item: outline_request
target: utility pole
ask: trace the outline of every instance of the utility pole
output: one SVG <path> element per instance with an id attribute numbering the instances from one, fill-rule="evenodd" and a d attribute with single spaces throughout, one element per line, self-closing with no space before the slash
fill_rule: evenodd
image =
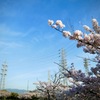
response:
<path id="1" fill-rule="evenodd" d="M 60 63 L 61 66 L 63 66 L 59 68 L 59 69 L 61 73 L 61 75 L 64 75 L 62 73 L 65 72 L 66 67 L 67 69 L 67 65 L 66 54 L 65 49 L 62 48 L 60 51 L 60 53 L 59 53 L 61 58 Z M 68 85 L 67 78 L 65 78 L 67 77 L 63 78 L 62 83 L 64 85 Z"/>
<path id="2" fill-rule="evenodd" d="M 5 89 L 5 83 L 7 72 L 7 67 L 8 67 L 5 61 L 3 65 L 2 63 L 1 74 L 0 72 L 1 76 L 0 89 L 3 90 Z"/>

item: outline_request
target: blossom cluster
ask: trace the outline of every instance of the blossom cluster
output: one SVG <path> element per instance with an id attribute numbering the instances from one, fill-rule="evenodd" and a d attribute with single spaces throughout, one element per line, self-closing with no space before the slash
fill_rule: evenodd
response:
<path id="1" fill-rule="evenodd" d="M 71 72 L 71 73 L 67 73 L 67 75 L 69 74 L 69 76 L 73 79 L 74 83 L 71 89 L 63 91 L 63 94 L 62 95 L 66 94 L 66 100 L 81 100 L 79 99 L 84 100 L 99 100 L 100 96 L 100 87 L 99 89 L 100 85 L 100 65 L 98 66 L 94 67 L 96 68 L 91 68 L 91 72 L 92 74 L 88 76 L 87 76 L 80 71 L 74 70 L 74 73 L 72 73 L 72 68 L 71 70 L 70 68 L 69 72 Z M 77 83 L 79 82 L 79 84 L 75 84 Z M 62 100 L 64 100 L 63 97 Z M 66 74 L 65 75 L 67 78 Z M 77 77 L 77 81 L 76 79 Z"/>
<path id="2" fill-rule="evenodd" d="M 64 37 L 69 37 L 70 40 L 77 40 L 78 44 L 77 42 L 77 47 L 81 47 L 84 46 L 84 50 L 83 48 L 84 52 L 88 53 L 87 52 L 92 54 L 99 53 L 100 55 L 100 27 L 97 20 L 96 19 L 92 19 L 92 24 L 93 28 L 92 29 L 88 26 L 87 25 L 83 25 L 83 28 L 88 32 L 86 33 L 85 33 L 80 30 L 76 30 L 72 33 L 69 31 L 64 30 L 65 25 L 63 24 L 61 20 L 57 20 L 54 24 L 54 21 L 52 20 L 48 20 L 48 24 L 53 28 L 61 32 Z"/>
<path id="3" fill-rule="evenodd" d="M 63 78 L 67 78 L 70 84 L 65 86 L 60 83 L 62 78 L 63 77 L 57 77 L 57 75 L 55 75 L 55 79 L 53 81 L 49 82 L 43 82 L 39 81 L 37 88 L 40 92 L 41 92 L 42 96 L 46 97 L 49 100 L 99 100 L 100 96 L 100 27 L 96 19 L 92 19 L 92 23 L 93 29 L 92 29 L 88 26 L 87 25 L 83 25 L 83 28 L 90 34 L 83 33 L 82 31 L 78 30 L 76 30 L 72 33 L 69 31 L 64 30 L 65 25 L 63 24 L 61 20 L 57 20 L 54 24 L 54 21 L 52 20 L 48 20 L 48 24 L 53 28 L 60 32 L 61 32 L 64 37 L 69 37 L 70 40 L 78 40 L 77 47 L 81 47 L 84 46 L 84 49 L 83 49 L 87 54 L 87 52 L 91 54 L 97 54 L 97 55 L 92 61 L 96 62 L 96 67 L 92 67 L 90 72 L 88 72 L 88 76 L 80 70 L 76 70 L 72 65 L 70 69 L 63 68 L 63 66 L 59 66 L 65 70 L 61 73 L 64 75 Z"/>
<path id="4" fill-rule="evenodd" d="M 91 61 L 96 62 L 96 67 L 92 68 L 94 67 L 91 68 L 91 72 L 88 72 L 88 76 L 84 74 L 81 70 L 76 70 L 74 67 L 69 69 L 70 70 L 66 69 L 65 69 L 64 73 L 63 73 L 65 77 L 69 79 L 70 83 L 72 83 L 72 85 L 68 87 L 72 87 L 71 88 L 63 91 L 61 95 L 62 97 L 62 98 L 58 100 L 99 100 L 100 96 L 100 27 L 98 21 L 96 19 L 92 19 L 92 27 L 93 25 L 92 29 L 88 26 L 87 25 L 83 25 L 83 27 L 86 31 L 86 33 L 83 32 L 79 30 L 76 30 L 72 33 L 69 31 L 64 30 L 64 29 L 65 25 L 61 22 L 63 21 L 59 21 L 61 23 L 58 23 L 58 20 L 54 23 L 54 21 L 52 20 L 48 20 L 48 24 L 53 28 L 62 33 L 62 34 L 65 38 L 68 37 L 69 37 L 70 40 L 75 40 L 79 43 L 77 43 L 77 47 L 82 47 L 82 46 L 84 47 L 83 50 L 85 53 L 96 54 L 98 55 L 92 60 L 90 59 Z M 61 27 L 62 24 L 64 27 Z"/>
<path id="5" fill-rule="evenodd" d="M 39 81 L 37 88 L 41 93 L 42 96 L 46 98 L 48 99 L 46 100 L 99 100 L 100 96 L 100 87 L 99 89 L 100 85 L 100 65 L 98 66 L 94 67 L 96 68 L 91 68 L 91 73 L 93 73 L 88 76 L 84 75 L 86 74 L 84 73 L 80 70 L 76 70 L 74 67 L 66 70 L 65 68 L 64 77 L 66 77 L 68 79 L 71 84 L 65 86 L 59 83 L 60 82 L 54 83 L 52 82 L 54 81 L 48 82 L 43 82 Z M 59 80 L 61 80 L 60 78 Z"/>
<path id="6" fill-rule="evenodd" d="M 38 92 L 39 90 L 40 96 L 44 96 L 43 97 L 48 99 L 46 100 L 57 100 L 62 99 L 62 94 L 65 88 L 68 88 L 62 84 L 61 85 L 60 79 L 61 81 L 62 77 L 58 75 L 57 77 L 57 73 L 56 75 L 55 73 L 54 78 L 52 81 L 48 82 L 44 82 L 38 81 L 40 82 L 36 83 L 37 87 Z"/>

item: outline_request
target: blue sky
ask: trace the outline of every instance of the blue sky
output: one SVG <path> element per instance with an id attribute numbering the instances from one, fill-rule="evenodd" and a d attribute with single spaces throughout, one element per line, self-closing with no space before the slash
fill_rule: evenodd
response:
<path id="1" fill-rule="evenodd" d="M 27 83 L 29 80 L 29 88 L 30 90 L 34 89 L 33 81 L 34 83 L 38 80 L 47 81 L 48 77 L 48 70 L 50 70 L 51 74 L 53 74 L 58 70 L 58 66 L 53 62 L 60 62 L 59 51 L 63 47 L 66 51 L 68 65 L 69 67 L 71 62 L 74 62 L 77 69 L 83 69 L 82 63 L 82 59 L 75 57 L 78 56 L 84 56 L 82 57 L 88 56 L 92 57 L 91 56 L 84 53 L 83 54 L 82 48 L 78 49 L 76 47 L 76 42 L 65 39 L 60 33 L 48 26 L 48 22 L 47 24 L 48 19 L 52 19 L 55 21 L 59 19 L 63 21 L 63 22 L 66 26 L 66 30 L 71 30 L 67 27 L 67 23 L 69 23 L 74 26 L 74 30 L 79 29 L 83 31 L 82 24 L 85 24 L 91 26 L 91 21 L 92 17 L 96 18 L 100 23 L 100 0 L 0 0 L 0 61 L 1 69 L 3 61 L 6 61 L 8 65 L 8 70 L 6 80 L 6 88 L 10 88 L 27 89 Z M 80 22 L 82 23 L 81 25 Z"/>

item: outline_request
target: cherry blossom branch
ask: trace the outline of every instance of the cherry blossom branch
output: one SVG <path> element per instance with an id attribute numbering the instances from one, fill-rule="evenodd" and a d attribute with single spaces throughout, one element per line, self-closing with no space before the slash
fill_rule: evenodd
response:
<path id="1" fill-rule="evenodd" d="M 66 31 L 62 29 L 66 26 L 62 23 L 62 21 L 61 20 L 57 20 L 55 24 L 54 25 L 54 21 L 52 20 L 48 20 L 48 24 L 53 28 L 58 31 L 62 33 L 65 38 L 68 37 L 69 37 L 70 40 L 77 40 L 78 42 L 77 47 L 79 47 L 84 46 L 85 48 L 84 47 L 84 52 L 89 52 L 87 53 L 96 54 L 94 53 L 100 54 L 100 25 L 99 27 L 98 23 L 96 19 L 92 19 L 93 30 L 91 29 L 86 25 L 83 26 L 86 31 L 90 32 L 90 34 L 88 34 L 84 33 L 79 30 L 74 31 L 72 35 L 69 31 Z"/>

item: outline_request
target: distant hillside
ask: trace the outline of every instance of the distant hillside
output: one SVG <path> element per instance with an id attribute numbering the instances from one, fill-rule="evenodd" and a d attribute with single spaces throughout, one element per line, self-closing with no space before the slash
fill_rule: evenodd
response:
<path id="1" fill-rule="evenodd" d="M 18 93 L 21 94 L 27 92 L 26 90 L 14 89 L 6 89 L 7 91 L 12 92 Z"/>

